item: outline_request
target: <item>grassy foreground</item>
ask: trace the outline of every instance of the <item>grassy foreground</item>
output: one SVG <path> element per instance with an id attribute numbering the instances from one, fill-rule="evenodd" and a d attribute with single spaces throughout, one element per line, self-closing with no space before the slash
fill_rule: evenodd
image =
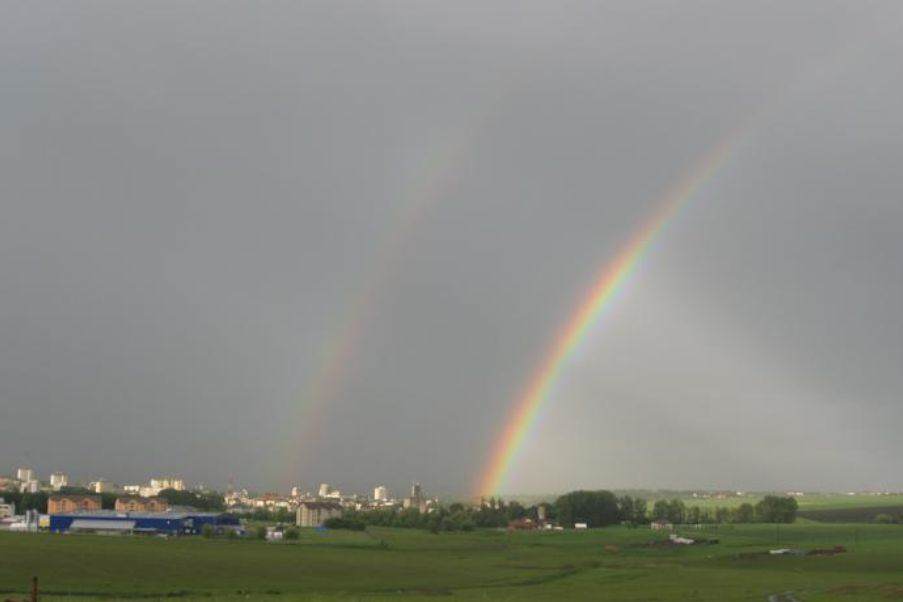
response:
<path id="1" fill-rule="evenodd" d="M 373 529 L 366 533 L 304 531 L 298 543 L 214 540 L 0 533 L 0 600 L 24 595 L 30 575 L 39 575 L 44 600 L 84 602 L 99 600 L 264 600 L 275 602 L 302 600 L 414 600 L 441 597 L 458 600 L 531 600 L 694 601 L 767 600 L 770 595 L 790 592 L 799 601 L 837 600 L 852 601 L 903 599 L 903 526 L 799 523 L 785 526 L 753 525 L 724 526 L 706 532 L 686 531 L 683 535 L 720 539 L 719 544 L 687 547 L 648 544 L 664 537 L 645 529 L 610 528 L 583 532 L 526 532 L 510 534 L 497 531 L 432 535 L 421 531 Z M 822 548 L 844 544 L 850 551 L 834 556 L 785 557 L 756 554 L 775 547 Z"/>

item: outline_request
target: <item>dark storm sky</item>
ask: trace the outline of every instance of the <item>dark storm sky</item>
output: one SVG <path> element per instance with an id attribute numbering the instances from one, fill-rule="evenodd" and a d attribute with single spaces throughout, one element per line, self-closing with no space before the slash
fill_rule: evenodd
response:
<path id="1" fill-rule="evenodd" d="M 903 149 L 901 8 L 894 2 L 375 2 L 149 3 L 111 2 L 4 3 L 0 30 L 0 473 L 20 464 L 124 483 L 165 472 L 222 487 L 230 476 L 251 487 L 315 486 L 321 480 L 360 490 L 382 482 L 398 490 L 415 478 L 432 491 L 464 493 L 475 479 L 519 392 L 601 267 L 655 207 L 663 191 L 739 123 L 751 123 L 720 170 L 702 186 L 659 238 L 632 280 L 563 373 L 511 473 L 512 492 L 546 492 L 575 487 L 900 488 L 903 414 Z M 307 395 L 329 350 L 360 303 L 366 308 L 334 393 L 320 403 L 313 429 Z"/>

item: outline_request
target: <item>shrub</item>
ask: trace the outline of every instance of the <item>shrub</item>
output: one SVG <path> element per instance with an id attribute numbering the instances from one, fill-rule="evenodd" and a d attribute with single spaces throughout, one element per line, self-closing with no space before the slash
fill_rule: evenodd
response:
<path id="1" fill-rule="evenodd" d="M 266 539 L 267 533 L 267 526 L 261 525 L 255 528 L 254 534 L 256 538 L 262 540 Z"/>
<path id="2" fill-rule="evenodd" d="M 300 535 L 297 528 L 292 527 L 285 529 L 283 536 L 284 540 L 298 540 Z"/>
<path id="3" fill-rule="evenodd" d="M 215 532 L 214 527 L 210 524 L 204 524 L 201 529 L 201 535 L 205 538 L 209 539 L 215 537 Z"/>
<path id="4" fill-rule="evenodd" d="M 339 529 L 357 531 L 363 531 L 366 529 L 366 525 L 364 521 L 356 518 L 336 517 L 328 518 L 324 523 L 324 527 L 328 529 Z"/>

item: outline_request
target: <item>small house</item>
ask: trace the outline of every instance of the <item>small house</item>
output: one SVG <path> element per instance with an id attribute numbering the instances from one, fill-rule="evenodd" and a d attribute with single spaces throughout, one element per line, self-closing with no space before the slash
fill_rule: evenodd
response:
<path id="1" fill-rule="evenodd" d="M 650 528 L 655 531 L 667 530 L 668 531 L 673 531 L 674 527 L 673 523 L 669 521 L 662 519 L 655 519 L 650 524 Z"/>

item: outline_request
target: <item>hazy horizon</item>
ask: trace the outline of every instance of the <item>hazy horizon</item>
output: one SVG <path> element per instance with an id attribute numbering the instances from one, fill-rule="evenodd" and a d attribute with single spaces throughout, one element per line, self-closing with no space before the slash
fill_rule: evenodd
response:
<path id="1" fill-rule="evenodd" d="M 0 232 L 0 474 L 19 465 L 124 483 L 169 473 L 222 489 L 229 482 L 263 491 L 328 482 L 361 493 L 383 483 L 397 493 L 418 480 L 429 493 L 471 493 L 525 388 L 600 272 L 696 163 L 726 140 L 724 158 L 669 222 L 577 352 L 569 357 L 511 467 L 506 494 L 528 495 L 578 489 L 901 490 L 903 358 L 903 191 L 899 166 L 903 153 L 900 8 L 895 2 L 636 3 L 322 2 L 239 5 L 84 1 L 6 5 L 0 31 L 4 102 L 0 114 L 0 181 L 4 211 Z"/>

